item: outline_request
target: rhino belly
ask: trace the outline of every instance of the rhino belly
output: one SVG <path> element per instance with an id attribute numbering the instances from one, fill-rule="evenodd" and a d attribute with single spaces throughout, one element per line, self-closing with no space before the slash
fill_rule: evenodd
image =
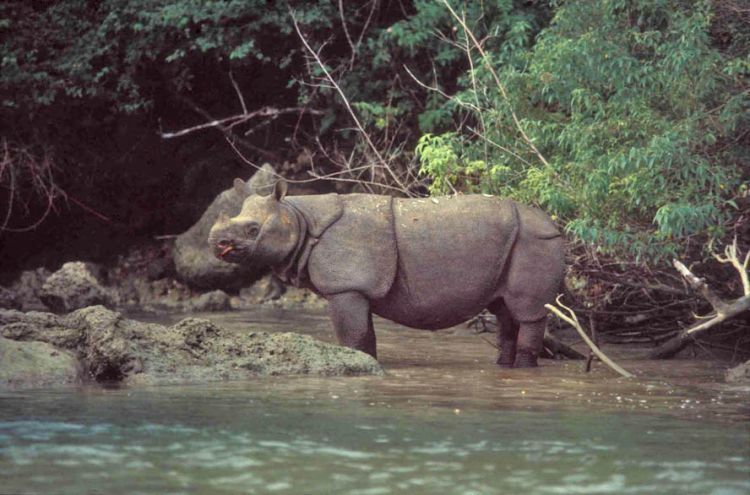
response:
<path id="1" fill-rule="evenodd" d="M 430 199 L 402 199 L 394 201 L 394 223 L 398 256 L 397 274 L 391 289 L 384 299 L 373 302 L 373 311 L 384 317 L 411 327 L 431 329 L 444 328 L 458 324 L 472 317 L 486 307 L 496 295 L 501 274 L 516 236 L 518 227 L 512 203 L 492 197 L 476 196 L 461 196 Z"/>
<path id="2" fill-rule="evenodd" d="M 402 279 L 397 277 L 389 293 L 383 298 L 371 302 L 371 309 L 375 314 L 400 324 L 414 328 L 433 330 L 451 327 L 466 321 L 476 315 L 490 303 L 485 298 L 479 297 L 469 301 L 453 298 L 448 299 L 445 303 L 429 307 L 423 304 L 418 306 L 414 305 L 411 298 L 411 292 L 405 286 Z"/>

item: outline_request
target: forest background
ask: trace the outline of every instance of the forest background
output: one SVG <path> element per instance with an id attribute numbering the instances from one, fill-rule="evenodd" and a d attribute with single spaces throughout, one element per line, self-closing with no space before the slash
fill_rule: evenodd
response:
<path id="1" fill-rule="evenodd" d="M 743 292 L 736 270 L 711 256 L 737 240 L 740 253 L 750 250 L 750 5 L 743 0 L 463 1 L 382 0 L 358 1 L 162 0 L 12 0 L 0 3 L 0 260 L 4 282 L 23 269 L 81 258 L 105 262 L 145 239 L 185 231 L 234 176 L 248 178 L 261 163 L 269 161 L 282 176 L 320 190 L 361 190 L 402 195 L 489 193 L 537 205 L 551 214 L 571 242 L 568 288 L 576 297 L 575 309 L 614 341 L 660 343 L 710 309 L 705 300 L 687 290 L 670 260 L 680 258 L 727 300 Z M 750 349 L 747 315 L 725 323 L 705 345 L 742 352 Z"/>

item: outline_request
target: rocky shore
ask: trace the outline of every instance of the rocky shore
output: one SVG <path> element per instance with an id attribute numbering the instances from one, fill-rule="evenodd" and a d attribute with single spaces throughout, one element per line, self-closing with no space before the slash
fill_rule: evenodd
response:
<path id="1" fill-rule="evenodd" d="M 382 374 L 382 369 L 375 359 L 364 353 L 347 348 L 318 341 L 310 337 L 293 333 L 235 332 L 224 329 L 205 319 L 189 317 L 169 327 L 132 320 L 102 306 L 91 306 L 62 316 L 43 312 L 23 312 L 16 310 L 0 310 L 0 388 L 20 389 L 87 383 L 134 385 L 185 384 L 247 379 L 261 375 L 345 375 Z"/>

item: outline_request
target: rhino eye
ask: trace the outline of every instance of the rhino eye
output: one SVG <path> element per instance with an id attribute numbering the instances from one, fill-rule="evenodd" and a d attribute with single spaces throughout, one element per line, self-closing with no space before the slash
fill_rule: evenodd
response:
<path id="1" fill-rule="evenodd" d="M 249 225 L 246 229 L 246 233 L 249 238 L 254 239 L 258 236 L 260 230 L 258 225 L 256 224 L 251 224 L 253 225 Z"/>

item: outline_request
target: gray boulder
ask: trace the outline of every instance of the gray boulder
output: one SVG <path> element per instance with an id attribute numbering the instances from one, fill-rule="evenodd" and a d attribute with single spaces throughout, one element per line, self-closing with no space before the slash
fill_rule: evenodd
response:
<path id="1" fill-rule="evenodd" d="M 737 383 L 750 384 L 750 361 L 747 361 L 726 371 L 725 376 L 726 381 L 732 383 Z"/>
<path id="2" fill-rule="evenodd" d="M 12 290 L 5 287 L 0 287 L 0 308 L 7 309 L 21 309 L 22 305 L 21 301 L 16 292 Z"/>
<path id="3" fill-rule="evenodd" d="M 23 342 L 40 341 L 70 352 L 79 360 L 86 376 L 98 382 L 117 382 L 130 385 L 196 383 L 246 379 L 260 375 L 343 375 L 382 374 L 382 369 L 375 359 L 364 353 L 347 348 L 321 342 L 310 337 L 292 333 L 238 332 L 228 331 L 204 319 L 188 318 L 170 327 L 131 320 L 101 306 L 93 306 L 62 316 L 46 313 L 23 313 L 11 310 L 0 310 L 0 337 Z M 6 365 L 0 360 L 0 370 Z"/>
<path id="4" fill-rule="evenodd" d="M 93 305 L 111 303 L 111 298 L 108 291 L 100 283 L 95 274 L 96 269 L 87 263 L 81 262 L 70 262 L 64 264 L 60 269 L 47 278 L 42 287 L 39 296 L 46 306 L 56 312 L 67 312 Z"/>
<path id="5" fill-rule="evenodd" d="M 271 274 L 267 274 L 255 282 L 252 286 L 243 288 L 239 292 L 239 294 L 230 300 L 232 309 L 250 309 L 262 304 L 279 299 L 286 292 L 286 288 L 278 278 Z"/>
<path id="6" fill-rule="evenodd" d="M 9 308 L 27 311 L 44 310 L 48 309 L 39 297 L 42 286 L 51 273 L 46 268 L 39 268 L 35 270 L 23 271 L 10 287 L 0 289 L 0 308 Z"/>
<path id="7" fill-rule="evenodd" d="M 203 294 L 197 297 L 188 303 L 189 310 L 201 312 L 224 311 L 232 309 L 230 305 L 230 298 L 223 290 L 215 290 Z"/>
<path id="8" fill-rule="evenodd" d="M 247 194 L 266 194 L 271 191 L 277 178 L 271 165 L 265 164 L 246 182 L 239 181 L 234 187 L 220 193 L 203 214 L 196 224 L 176 238 L 173 254 L 174 264 L 178 277 L 191 287 L 202 289 L 237 289 L 248 285 L 261 274 L 257 267 L 233 265 L 219 261 L 208 248 L 207 241 L 210 229 L 222 211 L 232 216 L 238 214 Z"/>
<path id="9" fill-rule="evenodd" d="M 48 343 L 35 341 L 31 342 L 21 342 L 0 337 L 0 388 L 9 389 L 22 389 L 47 387 L 55 385 L 69 385 L 78 383 L 81 377 L 82 369 L 76 357 L 70 352 L 58 349 Z"/>

